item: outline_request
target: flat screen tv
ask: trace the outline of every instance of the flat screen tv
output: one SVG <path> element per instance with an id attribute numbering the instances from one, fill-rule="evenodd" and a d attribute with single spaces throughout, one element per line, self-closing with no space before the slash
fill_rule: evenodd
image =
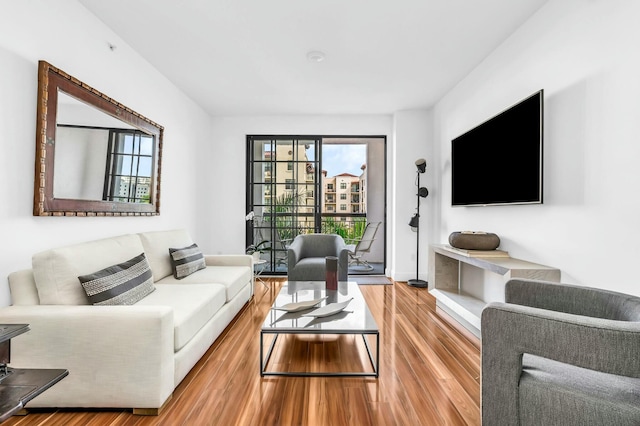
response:
<path id="1" fill-rule="evenodd" d="M 451 150 L 452 178 L 452 206 L 475 206 L 521 204 L 541 204 L 543 200 L 542 160 L 543 156 L 543 90 L 540 90 L 490 119 L 452 140 Z"/>

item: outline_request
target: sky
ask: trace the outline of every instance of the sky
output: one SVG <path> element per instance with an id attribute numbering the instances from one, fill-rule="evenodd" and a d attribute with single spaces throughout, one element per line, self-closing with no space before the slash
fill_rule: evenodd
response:
<path id="1" fill-rule="evenodd" d="M 335 176 L 344 173 L 349 173 L 356 176 L 360 176 L 362 172 L 361 166 L 366 163 L 366 144 L 322 144 L 322 168 L 327 171 L 327 176 Z"/>

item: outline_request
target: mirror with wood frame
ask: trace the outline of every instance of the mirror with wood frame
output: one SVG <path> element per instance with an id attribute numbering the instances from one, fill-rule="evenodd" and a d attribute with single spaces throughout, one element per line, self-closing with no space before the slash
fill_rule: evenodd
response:
<path id="1" fill-rule="evenodd" d="M 44 61 L 39 61 L 34 198 L 34 216 L 146 216 L 159 215 L 163 127 Z"/>

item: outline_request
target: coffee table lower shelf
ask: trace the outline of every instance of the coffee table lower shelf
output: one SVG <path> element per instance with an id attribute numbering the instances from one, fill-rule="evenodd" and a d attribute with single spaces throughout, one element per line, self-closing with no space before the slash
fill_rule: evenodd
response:
<path id="1" fill-rule="evenodd" d="M 0 380 L 0 422 L 3 422 L 24 408 L 25 404 L 48 389 L 68 375 L 68 370 L 64 369 L 21 369 L 7 368 L 7 375 Z"/>
<path id="2" fill-rule="evenodd" d="M 308 377 L 352 377 L 356 376 L 361 377 L 379 377 L 379 354 L 380 344 L 379 331 L 371 332 L 349 332 L 345 331 L 326 333 L 327 332 L 315 333 L 308 331 L 302 333 L 298 331 L 280 331 L 276 333 L 262 330 L 260 334 L 260 373 L 262 377 L 267 376 L 285 376 Z M 279 371 L 267 371 L 267 366 L 277 340 L 280 334 L 358 334 L 362 336 L 373 371 L 369 372 L 301 372 Z M 274 336 L 265 357 L 264 350 L 264 338 L 265 334 L 273 334 Z M 367 339 L 367 335 L 374 336 L 376 341 L 375 358 L 372 352 L 370 345 Z"/>

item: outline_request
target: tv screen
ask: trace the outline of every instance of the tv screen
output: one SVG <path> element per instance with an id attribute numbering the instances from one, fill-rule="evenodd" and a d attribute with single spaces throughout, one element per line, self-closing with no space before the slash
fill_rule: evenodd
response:
<path id="1" fill-rule="evenodd" d="M 452 140 L 451 162 L 452 166 L 452 206 L 520 204 L 542 203 L 543 109 L 543 90 L 536 93 L 465 133 Z"/>

